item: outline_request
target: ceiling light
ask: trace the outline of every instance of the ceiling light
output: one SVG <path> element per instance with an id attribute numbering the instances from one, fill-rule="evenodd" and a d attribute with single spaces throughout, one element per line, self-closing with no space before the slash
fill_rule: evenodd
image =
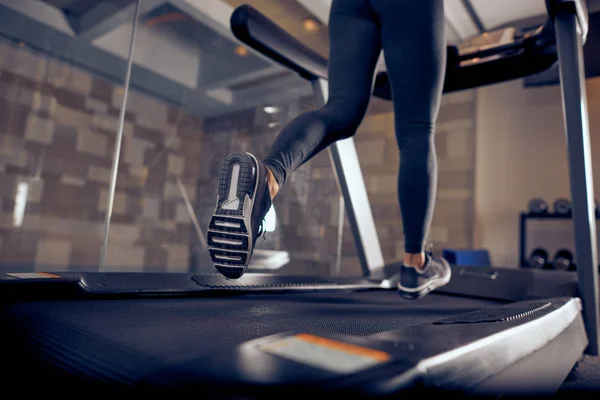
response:
<path id="1" fill-rule="evenodd" d="M 280 125 L 280 122 L 271 122 L 269 123 L 268 124 L 268 128 L 272 128 L 276 127 Z"/>
<path id="2" fill-rule="evenodd" d="M 248 55 L 249 53 L 248 49 L 245 47 L 240 45 L 235 48 L 235 53 L 239 56 L 244 57 Z"/>
<path id="3" fill-rule="evenodd" d="M 180 12 L 170 12 L 165 14 L 154 17 L 145 22 L 145 26 L 149 28 L 155 25 L 166 23 L 184 21 L 188 20 L 188 16 Z"/>
<path id="4" fill-rule="evenodd" d="M 276 107 L 272 106 L 265 106 L 263 109 L 265 113 L 272 114 L 274 114 L 278 112 L 280 110 Z"/>
<path id="5" fill-rule="evenodd" d="M 310 17 L 307 18 L 303 20 L 303 28 L 307 31 L 311 32 L 315 32 L 319 30 L 320 28 L 319 23 L 314 19 Z"/>
<path id="6" fill-rule="evenodd" d="M 319 30 L 320 29 L 319 24 L 316 20 L 310 17 L 303 19 L 303 28 L 307 31 L 311 32 L 315 32 Z"/>

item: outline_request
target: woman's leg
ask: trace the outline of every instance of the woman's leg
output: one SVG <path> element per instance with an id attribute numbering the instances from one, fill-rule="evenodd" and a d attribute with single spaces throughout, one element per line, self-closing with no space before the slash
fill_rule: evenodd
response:
<path id="1" fill-rule="evenodd" d="M 352 136 L 363 118 L 370 100 L 374 70 L 381 50 L 380 30 L 367 0 L 334 0 L 330 16 L 329 100 L 325 106 L 317 110 L 302 114 L 289 123 L 278 136 L 264 162 L 259 161 L 250 153 L 234 153 L 225 159 L 221 168 L 217 203 L 207 231 L 207 240 L 211 257 L 217 270 L 228 278 L 237 279 L 246 272 L 258 237 L 263 233 L 263 221 L 279 188 L 293 171 L 336 140 Z"/>
<path id="2" fill-rule="evenodd" d="M 430 227 L 436 195 L 437 177 L 437 166 L 434 139 L 434 131 L 442 93 L 446 59 L 445 25 L 443 0 L 370 0 L 372 6 L 379 18 L 382 29 L 382 45 L 390 81 L 394 106 L 395 127 L 400 156 L 400 163 L 398 179 L 398 195 L 401 211 L 405 241 L 405 264 L 419 268 L 423 267 L 425 263 L 424 243 Z"/>
<path id="3" fill-rule="evenodd" d="M 329 98 L 326 105 L 319 109 L 301 114 L 290 122 L 280 133 L 273 144 L 264 162 L 273 175 L 278 186 L 282 186 L 292 172 L 335 141 L 352 136 L 362 121 L 370 100 L 374 70 L 381 50 L 380 29 L 367 0 L 334 0 L 331 8 L 329 24 L 330 49 L 328 70 Z M 271 190 L 272 198 L 275 191 Z"/>

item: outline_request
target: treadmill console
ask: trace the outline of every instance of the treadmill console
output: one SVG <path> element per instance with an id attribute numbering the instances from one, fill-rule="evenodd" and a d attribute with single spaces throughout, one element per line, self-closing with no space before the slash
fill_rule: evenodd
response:
<path id="1" fill-rule="evenodd" d="M 465 41 L 458 46 L 458 52 L 460 57 L 467 57 L 478 53 L 495 49 L 511 44 L 515 41 L 516 33 L 515 27 L 509 27 L 496 30 L 490 32 L 486 32 L 481 35 Z"/>

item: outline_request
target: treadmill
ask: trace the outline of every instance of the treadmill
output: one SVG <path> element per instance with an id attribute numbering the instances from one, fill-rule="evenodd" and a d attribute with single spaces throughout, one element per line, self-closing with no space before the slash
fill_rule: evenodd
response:
<path id="1" fill-rule="evenodd" d="M 0 324 L 3 340 L 4 381 L 18 388 L 20 393 L 42 390 L 81 395 L 113 393 L 165 395 L 182 394 L 214 398 L 266 398 L 285 395 L 349 395 L 355 397 L 384 397 L 417 391 L 454 392 L 481 395 L 545 395 L 555 393 L 583 354 L 598 355 L 598 284 L 594 209 L 582 53 L 587 30 L 587 11 L 583 2 L 572 0 L 547 0 L 548 22 L 538 29 L 490 43 L 450 47 L 444 92 L 481 86 L 529 75 L 559 63 L 565 115 L 578 264 L 577 274 L 503 268 L 453 266 L 453 278 L 449 284 L 416 301 L 404 300 L 396 292 L 398 265 L 384 263 L 352 138 L 335 143 L 329 149 L 365 276 L 361 277 L 284 276 L 250 273 L 235 281 L 216 274 L 96 272 L 27 272 L 3 273 L 0 277 Z M 237 7 L 230 20 L 236 38 L 309 80 L 321 105 L 327 100 L 327 61 L 304 46 L 250 6 Z M 385 74 L 378 75 L 373 94 L 390 99 L 389 88 Z"/>

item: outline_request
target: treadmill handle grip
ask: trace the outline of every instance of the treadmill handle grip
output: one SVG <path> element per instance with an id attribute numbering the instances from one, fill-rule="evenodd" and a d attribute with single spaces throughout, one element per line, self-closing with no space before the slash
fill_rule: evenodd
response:
<path id="1" fill-rule="evenodd" d="M 231 30 L 236 38 L 269 58 L 296 72 L 305 79 L 327 78 L 328 60 L 300 42 L 250 5 L 243 5 L 236 8 L 232 14 L 230 20 Z"/>
<path id="2" fill-rule="evenodd" d="M 482 271 L 474 270 L 470 270 L 465 268 L 461 268 L 459 271 L 458 275 L 463 276 L 477 278 L 481 278 L 486 279 L 493 280 L 497 279 L 498 275 L 497 271 L 487 271 L 484 269 L 480 270 Z"/>

